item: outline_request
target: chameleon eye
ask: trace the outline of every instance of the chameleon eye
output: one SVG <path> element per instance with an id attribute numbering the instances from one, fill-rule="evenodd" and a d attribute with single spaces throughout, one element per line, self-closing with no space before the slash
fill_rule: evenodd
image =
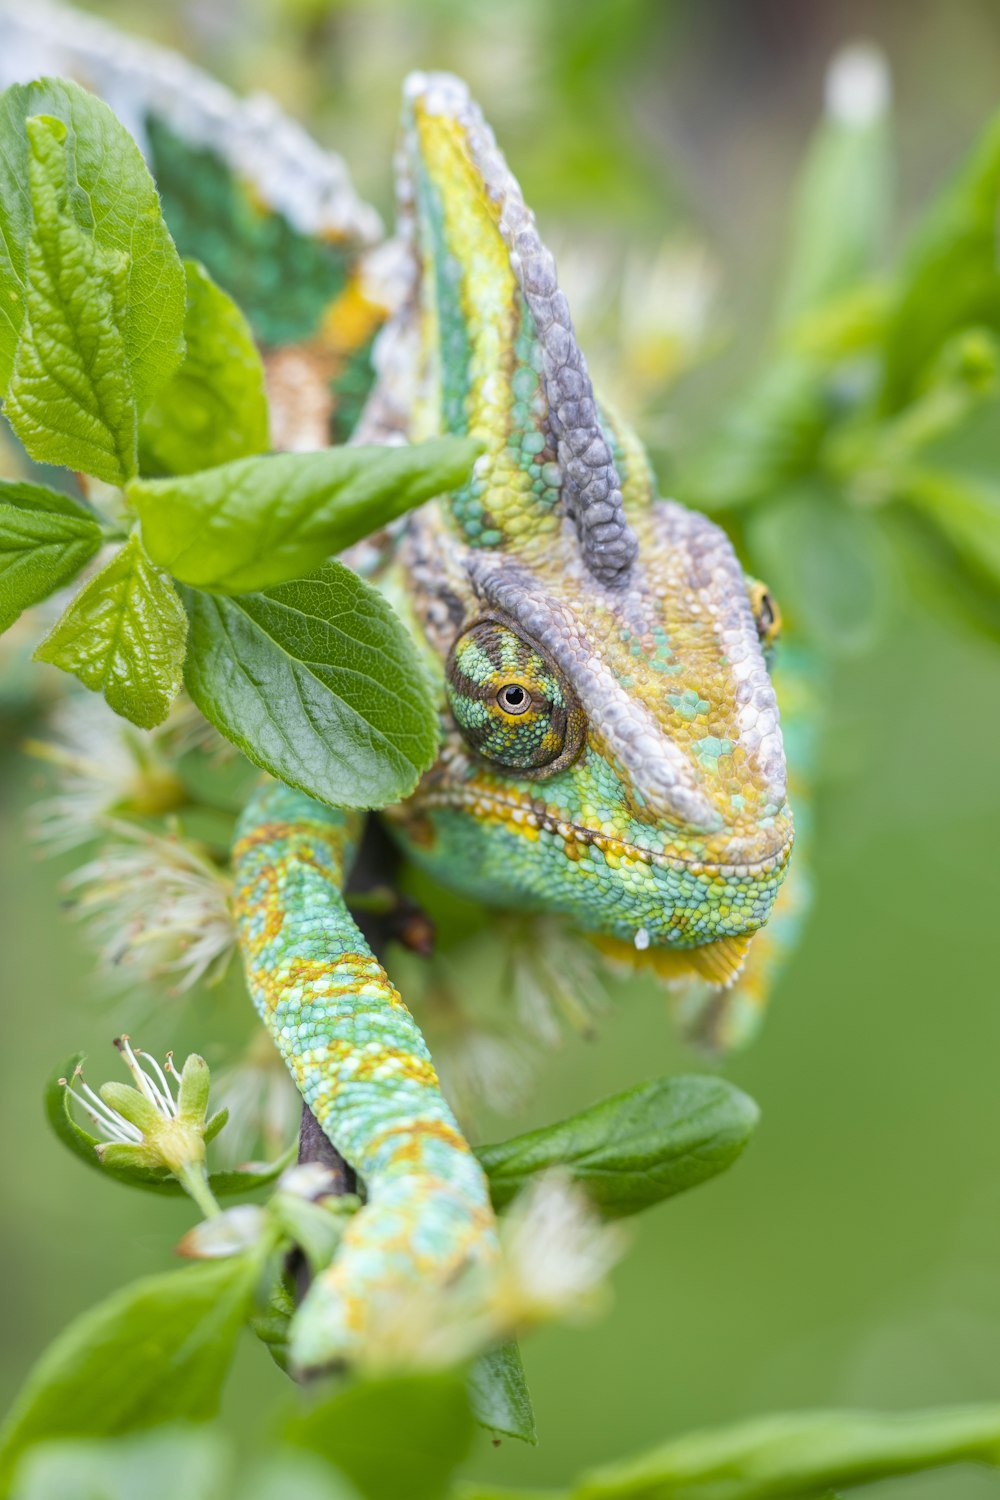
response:
<path id="1" fill-rule="evenodd" d="M 467 743 L 484 759 L 532 778 L 545 777 L 573 762 L 583 745 L 585 718 L 568 684 L 545 654 L 502 620 L 484 619 L 471 626 L 454 644 L 447 664 L 447 691 L 452 714 Z"/>
<path id="2" fill-rule="evenodd" d="M 750 580 L 748 587 L 750 600 L 760 640 L 765 649 L 772 647 L 780 636 L 782 625 L 781 613 L 773 596 L 764 584 L 758 580 Z"/>

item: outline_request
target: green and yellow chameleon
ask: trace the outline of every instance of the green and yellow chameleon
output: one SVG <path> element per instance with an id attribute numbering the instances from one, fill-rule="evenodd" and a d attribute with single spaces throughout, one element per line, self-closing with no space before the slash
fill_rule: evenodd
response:
<path id="1" fill-rule="evenodd" d="M 551 258 L 490 131 L 461 81 L 444 74 L 414 75 L 405 83 L 395 248 L 369 255 L 374 218 L 354 197 L 341 166 L 268 105 L 240 102 L 177 58 L 119 37 L 92 21 L 36 5 L 4 16 L 3 82 L 44 71 L 70 74 L 104 94 L 146 150 L 178 247 L 196 253 L 255 321 L 287 445 L 355 433 L 384 444 L 450 433 L 475 435 L 483 447 L 469 482 L 360 548 L 350 560 L 383 587 L 419 643 L 441 717 L 441 754 L 409 799 L 383 816 L 407 856 L 446 885 L 494 906 L 564 913 L 620 957 L 703 986 L 723 1041 L 740 1008 L 758 1005 L 768 953 L 759 934 L 779 897 L 794 837 L 778 708 L 768 665 L 779 619 L 765 587 L 746 577 L 725 533 L 705 518 L 659 496 L 641 442 L 595 394 Z M 313 1282 L 292 1324 L 292 1360 L 305 1371 L 358 1353 L 373 1315 L 418 1285 L 448 1283 L 500 1253 L 485 1178 L 445 1101 L 419 1028 L 359 931 L 343 897 L 363 818 L 269 781 L 244 810 L 234 851 L 234 909 L 250 993 L 311 1111 L 367 1192 L 330 1268 Z"/>

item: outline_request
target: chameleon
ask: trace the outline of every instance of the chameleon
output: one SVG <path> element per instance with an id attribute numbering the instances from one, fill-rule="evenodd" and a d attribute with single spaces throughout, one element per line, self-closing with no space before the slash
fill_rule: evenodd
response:
<path id="1" fill-rule="evenodd" d="M 777 697 L 770 670 L 779 614 L 764 584 L 747 577 L 726 534 L 709 519 L 660 494 L 641 441 L 594 389 L 552 258 L 488 125 L 460 79 L 418 72 L 405 81 L 397 174 L 397 235 L 389 251 L 376 249 L 376 217 L 355 198 L 344 169 L 269 105 L 238 100 L 185 62 L 72 13 L 38 5 L 24 18 L 5 12 L 0 82 L 46 69 L 70 73 L 104 94 L 145 148 L 181 252 L 198 254 L 248 311 L 289 414 L 288 444 L 345 437 L 390 444 L 450 433 L 477 437 L 482 451 L 465 486 L 422 507 L 347 558 L 380 586 L 414 635 L 440 721 L 440 754 L 407 800 L 378 814 L 405 856 L 438 882 L 496 908 L 560 913 L 618 958 L 704 989 L 720 1006 L 743 985 L 756 995 L 764 983 L 754 957 L 787 873 L 794 833 Z M 443 1094 L 419 1027 L 358 928 L 343 895 L 366 815 L 319 804 L 303 793 L 266 780 L 243 811 L 233 852 L 234 912 L 248 988 L 310 1111 L 361 1181 L 366 1196 L 329 1267 L 312 1281 L 291 1323 L 291 1360 L 303 1372 L 358 1358 L 373 1327 L 415 1290 L 491 1276 L 501 1252 L 486 1180 Z"/>

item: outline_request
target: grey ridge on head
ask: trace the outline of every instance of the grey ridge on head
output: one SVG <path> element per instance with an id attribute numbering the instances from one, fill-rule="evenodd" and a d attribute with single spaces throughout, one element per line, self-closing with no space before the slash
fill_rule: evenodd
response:
<path id="1" fill-rule="evenodd" d="M 533 217 L 489 127 L 463 82 L 447 73 L 413 73 L 404 86 L 408 100 L 420 98 L 427 113 L 448 115 L 463 127 L 471 157 L 491 198 L 500 206 L 498 228 L 510 255 L 510 263 L 535 323 L 544 361 L 543 375 L 548 409 L 548 421 L 562 474 L 562 510 L 575 524 L 587 570 L 600 582 L 611 587 L 625 583 L 638 552 L 637 541 L 626 519 L 619 476 L 602 426 L 586 360 L 576 340 L 567 301 L 558 284 L 554 258 L 541 241 Z"/>

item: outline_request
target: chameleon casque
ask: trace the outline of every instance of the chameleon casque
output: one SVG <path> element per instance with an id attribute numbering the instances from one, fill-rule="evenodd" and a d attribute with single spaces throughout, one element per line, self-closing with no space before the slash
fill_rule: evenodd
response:
<path id="1" fill-rule="evenodd" d="M 726 535 L 707 519 L 659 496 L 641 442 L 595 394 L 556 273 L 517 185 L 464 84 L 446 74 L 413 74 L 404 87 L 394 298 L 377 290 L 373 215 L 355 200 L 342 168 L 267 105 L 239 101 L 181 61 L 70 13 L 32 6 L 30 15 L 3 14 L 2 82 L 44 71 L 68 73 L 102 93 L 144 146 L 181 252 L 197 254 L 250 315 L 270 364 L 277 435 L 294 444 L 314 409 L 325 435 L 345 436 L 367 387 L 372 337 L 393 302 L 373 354 L 377 373 L 355 430 L 366 441 L 392 442 L 454 432 L 476 435 L 484 448 L 468 483 L 357 550 L 350 560 L 382 586 L 420 644 L 441 714 L 441 754 L 411 797 L 382 816 L 406 855 L 444 883 L 492 905 L 563 913 L 618 954 L 673 978 L 695 977 L 719 1003 L 760 986 L 750 944 L 773 910 L 793 844 L 781 728 L 768 664 L 777 614 L 763 586 L 746 577 Z M 356 1354 L 373 1319 L 421 1282 L 442 1284 L 496 1259 L 499 1245 L 485 1180 L 443 1096 L 419 1029 L 360 933 L 342 896 L 364 815 L 322 806 L 299 792 L 268 781 L 244 811 L 234 852 L 234 909 L 250 992 L 313 1115 L 361 1179 L 367 1195 L 330 1268 L 313 1282 L 293 1322 L 292 1357 L 303 1370 Z"/>

